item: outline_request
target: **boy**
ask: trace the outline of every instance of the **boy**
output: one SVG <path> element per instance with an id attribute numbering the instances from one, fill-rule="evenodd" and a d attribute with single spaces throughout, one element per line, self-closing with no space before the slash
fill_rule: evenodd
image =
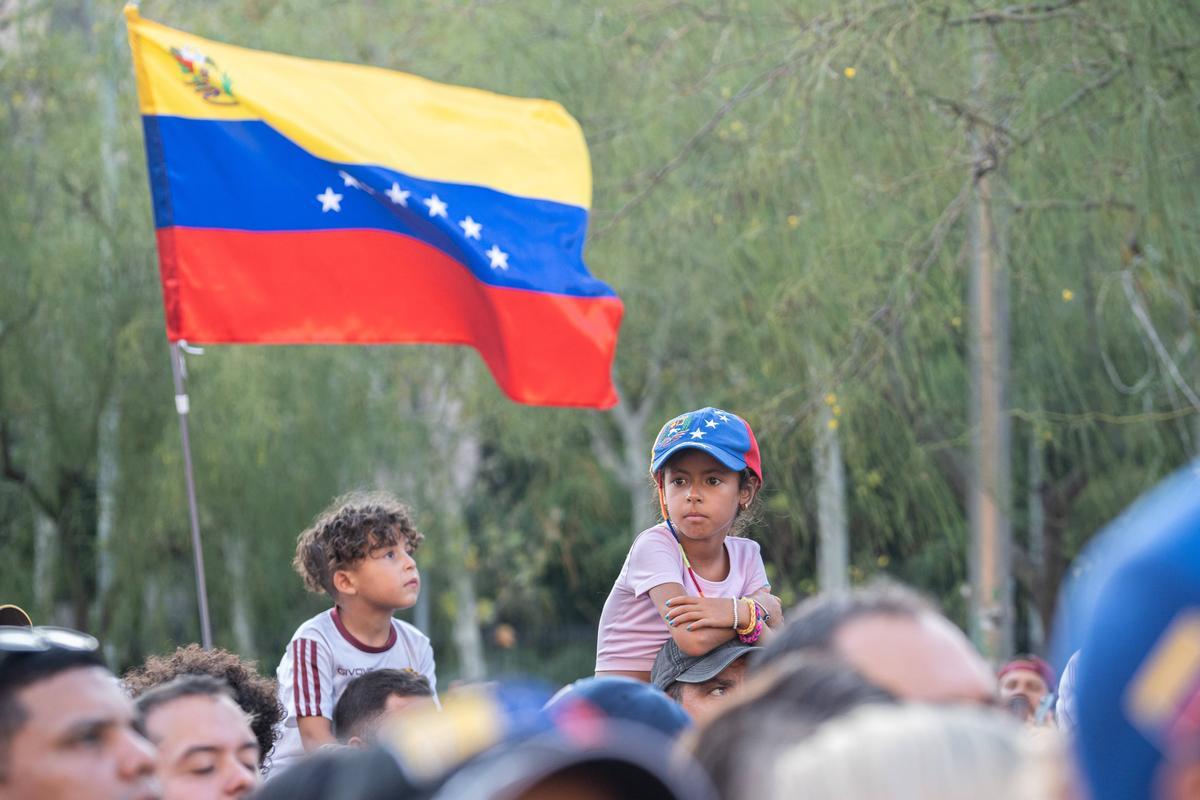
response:
<path id="1" fill-rule="evenodd" d="M 336 742 L 332 728 L 333 708 L 346 685 L 355 677 L 377 669 L 410 669 L 426 677 L 432 690 L 436 690 L 434 659 L 429 639 L 412 625 L 392 618 L 396 611 L 414 606 L 419 595 L 420 579 L 412 554 L 424 537 L 412 525 L 409 510 L 389 495 L 353 495 L 339 499 L 298 537 L 294 566 L 310 591 L 327 593 L 335 606 L 302 624 L 291 640 L 277 670 L 280 701 L 287 710 L 272 761 L 272 775 L 279 774 L 305 752 Z"/>

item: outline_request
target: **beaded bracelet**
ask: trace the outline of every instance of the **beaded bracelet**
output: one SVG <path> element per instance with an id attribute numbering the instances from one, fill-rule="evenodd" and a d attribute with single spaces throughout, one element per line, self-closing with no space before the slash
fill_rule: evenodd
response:
<path id="1" fill-rule="evenodd" d="M 756 611 L 754 619 L 754 624 L 748 633 L 743 634 L 739 632 L 738 639 L 745 644 L 753 644 L 757 642 L 762 633 L 763 627 L 762 610 L 756 605 Z"/>
<path id="2" fill-rule="evenodd" d="M 738 600 L 735 598 L 731 598 L 733 603 L 733 622 L 732 627 L 736 632 L 739 627 L 738 620 L 739 622 L 738 607 Z"/>
<path id="3" fill-rule="evenodd" d="M 737 598 L 739 603 L 744 601 L 748 603 L 746 624 L 742 627 L 734 629 L 738 635 L 747 635 L 752 632 L 756 621 L 757 613 L 751 601 L 747 598 Z"/>

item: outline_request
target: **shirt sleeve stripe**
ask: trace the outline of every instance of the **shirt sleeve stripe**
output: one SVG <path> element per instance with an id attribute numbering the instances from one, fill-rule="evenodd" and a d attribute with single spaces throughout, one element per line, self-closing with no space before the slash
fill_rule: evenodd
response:
<path id="1" fill-rule="evenodd" d="M 315 640 L 309 642 L 311 653 L 311 663 L 312 677 L 314 686 L 316 710 L 315 713 L 319 714 L 321 711 L 321 691 L 319 677 L 319 672 L 317 654 L 317 646 Z"/>
<path id="2" fill-rule="evenodd" d="M 298 651 L 300 655 L 299 666 L 297 671 L 298 679 L 303 685 L 304 710 L 300 716 L 312 716 L 311 703 L 308 674 L 308 660 L 306 650 L 307 640 L 302 639 L 297 641 Z"/>
<path id="3" fill-rule="evenodd" d="M 299 660 L 297 642 L 293 641 L 291 644 L 292 654 L 292 678 L 294 707 L 293 712 L 295 717 L 301 716 L 300 699 L 300 684 L 301 674 L 299 668 Z"/>

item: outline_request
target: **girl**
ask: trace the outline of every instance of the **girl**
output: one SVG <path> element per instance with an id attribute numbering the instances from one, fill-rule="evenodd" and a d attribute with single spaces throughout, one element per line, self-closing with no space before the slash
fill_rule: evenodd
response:
<path id="1" fill-rule="evenodd" d="M 755 499 L 763 480 L 758 444 L 749 425 L 739 417 L 711 406 L 674 418 L 663 427 L 654 443 L 650 468 L 664 521 L 638 535 L 605 604 L 599 625 L 596 675 L 620 675 L 648 681 L 655 656 L 667 639 L 672 637 L 684 654 L 697 657 L 737 635 L 746 643 L 765 643 L 782 620 L 779 599 L 770 594 L 758 543 L 735 536 L 735 523 Z"/>

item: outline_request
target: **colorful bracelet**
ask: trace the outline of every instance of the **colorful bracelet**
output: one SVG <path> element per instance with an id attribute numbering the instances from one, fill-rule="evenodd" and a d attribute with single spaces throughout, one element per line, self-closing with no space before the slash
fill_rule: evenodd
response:
<path id="1" fill-rule="evenodd" d="M 756 643 L 762 634 L 763 626 L 763 611 L 756 605 L 756 612 L 754 616 L 754 624 L 746 634 L 739 632 L 738 637 L 741 642 L 745 644 L 752 644 Z"/>
<path id="2" fill-rule="evenodd" d="M 758 617 L 757 610 L 753 605 L 752 601 L 747 598 L 739 598 L 738 602 L 744 601 L 748 603 L 748 614 L 746 623 L 743 627 L 734 629 L 739 636 L 750 635 L 753 631 Z"/>

